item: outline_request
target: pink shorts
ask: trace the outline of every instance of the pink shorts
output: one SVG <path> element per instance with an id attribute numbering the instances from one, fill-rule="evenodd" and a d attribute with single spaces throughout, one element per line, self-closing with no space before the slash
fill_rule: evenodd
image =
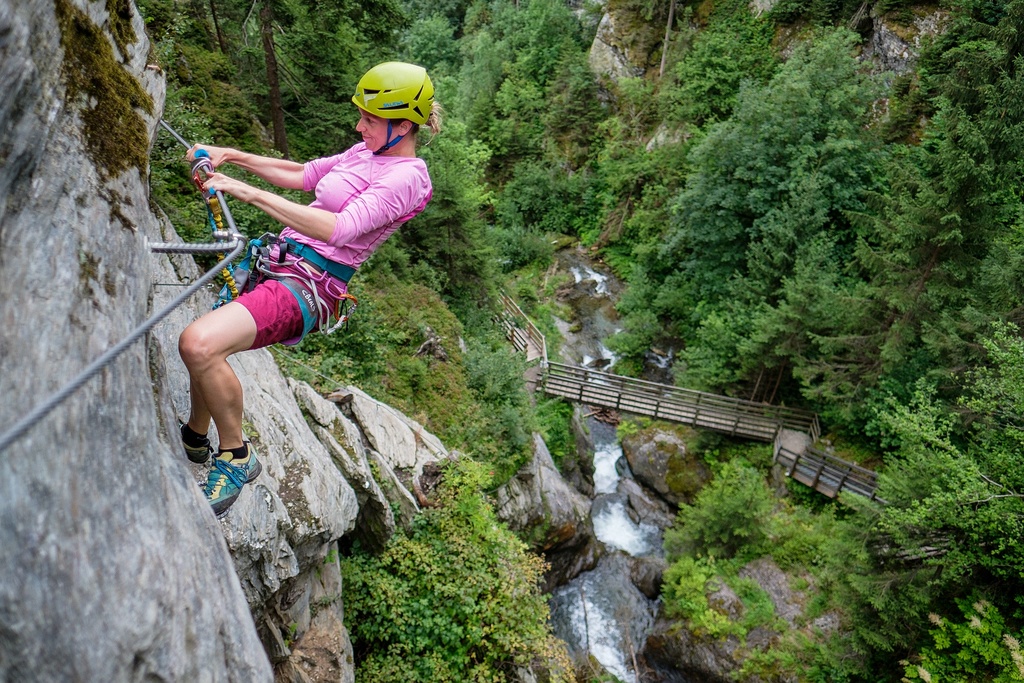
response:
<path id="1" fill-rule="evenodd" d="M 287 287 L 278 280 L 268 279 L 260 283 L 251 291 L 241 295 L 235 300 L 248 310 L 256 323 L 257 333 L 251 349 L 263 348 L 272 344 L 301 336 L 304 324 L 301 310 L 295 297 Z"/>
<path id="2" fill-rule="evenodd" d="M 280 342 L 291 346 L 301 341 L 304 324 L 302 312 L 294 294 L 281 281 L 268 277 L 259 282 L 252 291 L 240 295 L 236 300 L 248 310 L 256 323 L 257 333 L 250 350 L 260 348 Z M 274 267 L 275 272 L 301 273 L 308 282 L 313 282 L 327 310 L 333 310 L 337 305 L 340 296 L 348 291 L 346 284 L 325 273 L 315 276 L 290 263 Z"/>

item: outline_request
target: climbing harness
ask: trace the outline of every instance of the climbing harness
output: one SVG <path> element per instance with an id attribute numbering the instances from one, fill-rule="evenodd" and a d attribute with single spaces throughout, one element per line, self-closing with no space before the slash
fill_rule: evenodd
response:
<path id="1" fill-rule="evenodd" d="M 330 334 L 346 324 L 358 305 L 358 299 L 347 292 L 341 293 L 334 308 L 329 307 L 320 295 L 312 273 L 305 277 L 293 272 L 287 272 L 274 266 L 292 265 L 299 259 L 316 269 L 321 275 L 325 273 L 347 284 L 356 270 L 347 265 L 328 260 L 310 247 L 289 238 L 282 239 L 272 233 L 266 233 L 260 237 L 251 241 L 247 261 L 251 262 L 253 275 L 250 280 L 254 284 L 266 278 L 276 279 L 286 286 L 295 298 L 303 315 L 303 331 L 298 341 L 316 327 L 321 334 Z M 335 324 L 330 326 L 330 319 L 333 315 Z M 289 255 L 295 256 L 294 260 L 288 260 Z"/>
<path id="2" fill-rule="evenodd" d="M 303 330 L 301 336 L 292 343 L 297 343 L 316 327 L 321 334 L 330 334 L 346 324 L 358 304 L 357 298 L 346 292 L 340 294 L 335 307 L 329 307 L 320 295 L 312 273 L 305 277 L 293 272 L 286 272 L 280 266 L 292 266 L 299 260 L 345 283 L 354 275 L 355 269 L 348 265 L 328 260 L 310 247 L 289 238 L 281 239 L 273 233 L 267 233 L 251 241 L 244 257 L 236 264 L 226 266 L 220 271 L 224 282 L 213 308 L 217 308 L 237 298 L 240 294 L 252 290 L 262 279 L 269 278 L 281 281 L 295 297 L 303 317 Z M 197 150 L 191 171 L 193 182 L 202 195 L 207 211 L 207 220 L 215 240 L 225 240 L 231 233 L 225 229 L 224 220 L 230 221 L 230 214 L 221 194 L 212 190 L 206 192 L 203 188 L 214 168 L 206 150 Z M 188 149 L 194 147 L 162 120 L 160 124 Z M 333 315 L 336 322 L 331 326 L 330 320 Z"/>

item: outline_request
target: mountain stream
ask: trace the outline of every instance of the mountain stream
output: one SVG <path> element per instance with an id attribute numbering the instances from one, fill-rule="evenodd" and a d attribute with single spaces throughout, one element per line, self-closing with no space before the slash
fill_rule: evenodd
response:
<path id="1" fill-rule="evenodd" d="M 614 427 L 591 416 L 586 418 L 595 444 L 594 475 L 595 492 L 591 513 L 596 538 L 606 547 L 596 567 L 554 590 L 550 601 L 554 633 L 567 643 L 575 657 L 592 657 L 621 681 L 631 683 L 638 680 L 636 654 L 642 649 L 655 618 L 657 602 L 646 597 L 631 580 L 633 558 L 662 556 L 662 532 L 654 525 L 636 522 L 630 515 L 628 497 L 620 484 L 631 477 Z M 558 254 L 560 271 L 572 274 L 575 281 L 561 296 L 573 308 L 574 322 L 555 320 L 565 341 L 559 352 L 564 362 L 610 372 L 616 357 L 601 341 L 619 329 L 614 303 L 621 286 L 612 275 L 601 271 L 600 264 L 593 264 L 578 250 L 564 250 Z"/>

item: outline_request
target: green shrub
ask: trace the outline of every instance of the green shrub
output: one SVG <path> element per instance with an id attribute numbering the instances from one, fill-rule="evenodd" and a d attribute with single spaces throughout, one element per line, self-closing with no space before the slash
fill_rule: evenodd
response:
<path id="1" fill-rule="evenodd" d="M 972 683 L 976 681 L 985 681 L 993 683 L 1009 683 L 1024 680 L 1024 655 L 1021 651 L 1019 631 L 1015 636 L 1006 625 L 998 609 L 983 599 L 957 601 L 966 621 L 960 622 L 930 614 L 929 619 L 935 627 L 930 632 L 934 644 L 922 650 L 919 657 L 901 663 L 905 676 L 904 681 L 922 680 L 955 683 Z"/>
<path id="2" fill-rule="evenodd" d="M 714 559 L 704 558 L 683 557 L 676 562 L 665 572 L 662 593 L 666 611 L 669 616 L 688 620 L 692 629 L 700 634 L 705 634 L 714 638 L 727 636 L 735 629 L 728 617 L 712 608 L 707 597 L 707 585 L 716 575 Z"/>
<path id="3" fill-rule="evenodd" d="M 571 424 L 573 412 L 573 405 L 567 401 L 555 398 L 538 398 L 536 409 L 538 428 L 543 437 L 555 464 L 560 470 L 566 457 L 574 452 L 576 446 Z"/>
<path id="4" fill-rule="evenodd" d="M 766 522 L 774 504 L 773 496 L 760 474 L 750 466 L 738 461 L 724 463 L 713 480 L 697 496 L 693 504 L 681 506 L 674 527 L 665 533 L 665 548 L 671 559 L 684 554 L 698 554 L 730 559 L 742 551 L 755 556 L 766 536 Z"/>
<path id="5" fill-rule="evenodd" d="M 812 568 L 820 565 L 827 561 L 824 550 L 830 538 L 840 532 L 832 511 L 827 509 L 815 514 L 805 508 L 788 506 L 772 516 L 768 524 L 768 532 L 771 543 L 771 556 L 781 569 L 798 568 Z M 815 493 L 820 499 L 825 497 Z"/>
<path id="6" fill-rule="evenodd" d="M 380 556 L 372 556 L 358 549 L 342 560 L 346 622 L 350 627 L 356 659 L 357 680 L 384 683 L 389 681 L 420 682 L 508 681 L 516 667 L 544 661 L 553 682 L 573 680 L 564 646 L 551 635 L 548 626 L 548 606 L 538 587 L 544 568 L 543 562 L 499 522 L 479 490 L 487 477 L 479 465 L 466 459 L 446 464 L 443 479 L 437 493 L 438 507 L 425 509 L 408 533 L 397 533 Z"/>

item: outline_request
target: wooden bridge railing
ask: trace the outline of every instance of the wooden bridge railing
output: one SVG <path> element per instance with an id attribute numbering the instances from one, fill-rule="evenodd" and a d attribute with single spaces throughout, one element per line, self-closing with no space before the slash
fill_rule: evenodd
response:
<path id="1" fill-rule="evenodd" d="M 505 331 L 506 335 L 513 344 L 517 351 L 526 352 L 530 357 L 530 348 L 534 349 L 542 364 L 546 366 L 548 361 L 545 337 L 531 320 L 512 299 L 502 292 L 501 299 L 503 306 L 503 311 L 498 321 Z"/>
<path id="2" fill-rule="evenodd" d="M 556 363 L 548 363 L 547 370 L 540 382 L 539 389 L 549 395 L 562 397 L 578 402 L 666 420 L 685 423 L 726 433 L 769 442 L 774 441 L 781 427 L 815 435 L 820 433 L 817 416 L 809 412 L 737 399 L 605 373 L 594 370 Z"/>
<path id="3" fill-rule="evenodd" d="M 884 504 L 885 501 L 877 497 L 877 473 L 812 447 L 807 447 L 803 452 L 797 453 L 782 446 L 776 441 L 774 462 L 784 468 L 788 476 L 834 499 L 842 491 L 855 493 Z"/>
<path id="4" fill-rule="evenodd" d="M 821 430 L 817 415 L 808 411 L 765 404 L 645 381 L 548 361 L 545 337 L 513 300 L 502 292 L 503 311 L 499 321 L 515 348 L 533 358 L 540 358 L 543 371 L 537 389 L 548 395 L 590 405 L 687 424 L 730 434 L 774 443 L 774 462 L 784 467 L 788 476 L 834 499 L 842 490 L 855 493 L 883 503 L 876 495 L 877 473 L 809 446 L 799 453 L 783 445 L 783 431 L 789 430 L 806 434 L 811 445 L 821 437 Z"/>

